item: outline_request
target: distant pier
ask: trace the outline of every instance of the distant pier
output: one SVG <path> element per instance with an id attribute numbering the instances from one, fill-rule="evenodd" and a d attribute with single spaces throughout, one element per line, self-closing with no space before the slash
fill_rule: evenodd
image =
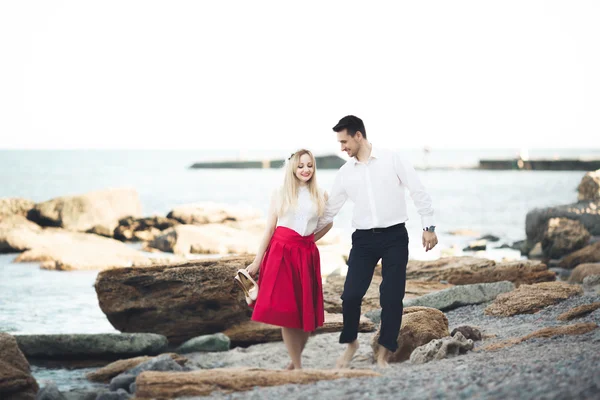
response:
<path id="1" fill-rule="evenodd" d="M 197 169 L 258 169 L 279 168 L 283 167 L 285 160 L 283 159 L 278 159 L 274 160 L 267 160 L 245 161 L 239 160 L 225 161 L 203 162 L 194 163 L 190 168 Z M 342 158 L 336 155 L 328 155 L 324 156 L 315 156 L 316 162 L 318 169 L 339 169 L 346 161 Z"/>
<path id="2" fill-rule="evenodd" d="M 480 160 L 478 169 L 487 170 L 526 170 L 549 171 L 594 171 L 600 169 L 600 159 L 537 159 L 525 160 L 517 158 L 513 159 L 504 159 L 498 160 L 494 159 Z"/>

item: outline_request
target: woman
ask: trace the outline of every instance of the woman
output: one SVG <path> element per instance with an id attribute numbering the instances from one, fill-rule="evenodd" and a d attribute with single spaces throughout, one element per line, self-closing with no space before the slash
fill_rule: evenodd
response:
<path id="1" fill-rule="evenodd" d="M 318 218 L 323 214 L 327 195 L 318 188 L 316 178 L 316 166 L 314 157 L 310 151 L 303 149 L 292 154 L 287 163 L 283 186 L 273 194 L 268 213 L 266 231 L 257 251 L 256 258 L 246 269 L 250 275 L 255 276 L 260 269 L 258 285 L 259 289 L 253 311 L 252 320 L 282 327 L 282 336 L 291 359 L 288 369 L 301 369 L 301 354 L 311 332 L 324 323 L 324 313 L 319 251 L 314 243 L 328 232 L 332 225 L 331 223 L 315 235 Z"/>

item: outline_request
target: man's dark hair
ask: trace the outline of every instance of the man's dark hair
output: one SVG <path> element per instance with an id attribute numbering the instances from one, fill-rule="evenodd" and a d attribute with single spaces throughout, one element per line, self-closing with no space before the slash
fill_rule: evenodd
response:
<path id="1" fill-rule="evenodd" d="M 346 129 L 348 134 L 352 137 L 354 137 L 357 131 L 360 131 L 364 139 L 366 139 L 366 132 L 365 127 L 363 121 L 359 118 L 353 115 L 349 115 L 344 117 L 339 121 L 337 125 L 333 127 L 333 131 L 338 132 L 342 131 L 342 130 Z"/>

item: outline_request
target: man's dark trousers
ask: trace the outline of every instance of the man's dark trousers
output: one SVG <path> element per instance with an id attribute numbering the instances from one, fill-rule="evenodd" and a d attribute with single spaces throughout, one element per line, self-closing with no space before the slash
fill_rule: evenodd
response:
<path id="1" fill-rule="evenodd" d="M 405 294 L 406 270 L 408 259 L 408 233 L 403 223 L 386 228 L 378 228 L 366 230 L 356 230 L 352 235 L 352 247 L 348 261 L 348 271 L 342 296 L 342 302 L 344 326 L 338 342 L 343 343 L 350 343 L 357 339 L 361 309 L 361 302 L 370 285 L 375 267 L 380 259 L 382 260 L 382 282 L 380 286 L 380 304 L 382 308 L 379 344 L 393 352 L 398 349 L 397 340 L 402 318 L 403 306 L 402 302 Z"/>

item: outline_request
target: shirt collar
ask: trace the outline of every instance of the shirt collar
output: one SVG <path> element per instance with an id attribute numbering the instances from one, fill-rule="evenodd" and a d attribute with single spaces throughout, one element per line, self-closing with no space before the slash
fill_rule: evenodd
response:
<path id="1" fill-rule="evenodd" d="M 378 158 L 379 152 L 378 154 L 377 147 L 375 146 L 371 143 L 372 147 L 371 152 L 369 159 L 370 160 L 374 158 Z M 354 165 L 359 164 L 359 162 L 356 157 L 352 157 L 351 159 L 354 164 Z"/>

